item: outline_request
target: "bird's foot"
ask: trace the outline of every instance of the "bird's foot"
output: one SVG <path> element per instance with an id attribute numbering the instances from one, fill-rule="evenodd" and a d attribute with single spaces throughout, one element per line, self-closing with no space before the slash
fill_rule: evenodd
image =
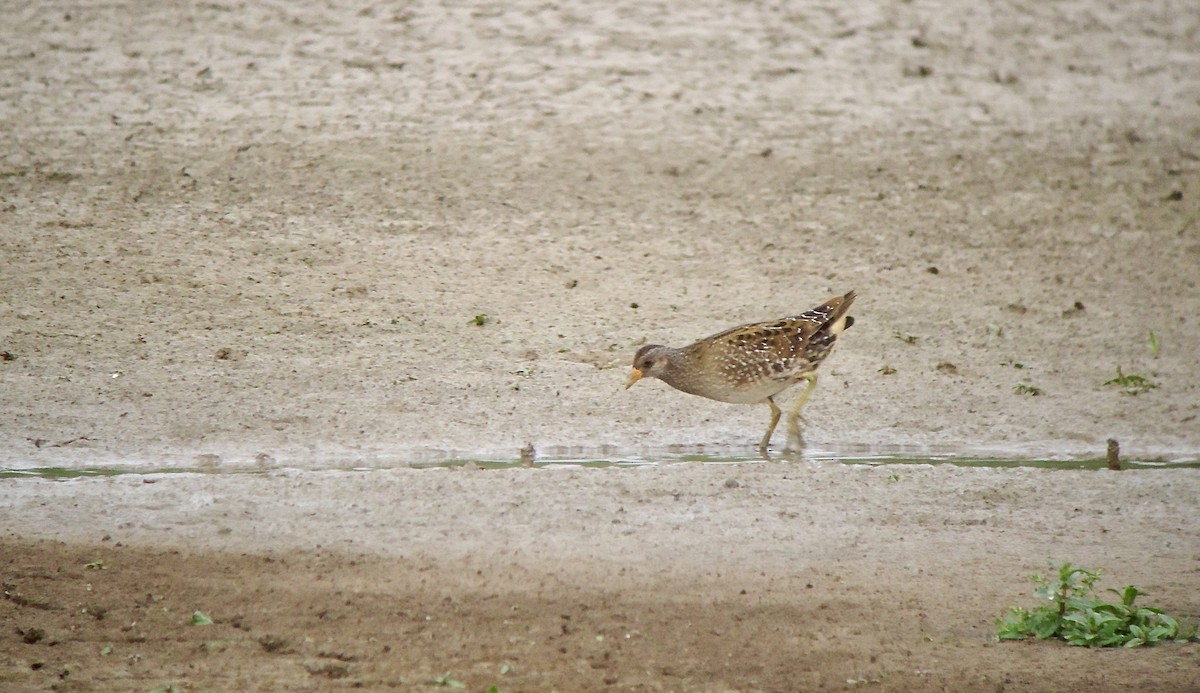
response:
<path id="1" fill-rule="evenodd" d="M 786 452 L 802 453 L 805 447 L 805 443 L 802 430 L 800 427 L 797 418 L 789 421 L 787 441 L 784 451 Z"/>

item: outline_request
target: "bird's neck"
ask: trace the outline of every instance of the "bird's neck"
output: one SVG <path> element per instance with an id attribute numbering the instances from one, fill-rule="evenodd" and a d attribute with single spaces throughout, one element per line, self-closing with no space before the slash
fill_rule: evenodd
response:
<path id="1" fill-rule="evenodd" d="M 695 382 L 693 375 L 699 371 L 699 351 L 689 348 L 681 349 L 671 349 L 666 353 L 668 365 L 661 374 L 659 378 L 675 389 L 692 394 L 699 394 L 696 389 L 701 385 Z"/>

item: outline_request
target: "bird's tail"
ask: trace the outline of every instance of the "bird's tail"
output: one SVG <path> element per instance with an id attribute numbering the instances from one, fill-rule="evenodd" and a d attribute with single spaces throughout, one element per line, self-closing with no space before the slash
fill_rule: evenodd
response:
<path id="1" fill-rule="evenodd" d="M 852 290 L 844 295 L 829 299 L 826 303 L 810 312 L 816 314 L 823 324 L 819 331 L 824 331 L 835 337 L 854 324 L 854 319 L 848 312 L 856 297 L 856 292 Z"/>

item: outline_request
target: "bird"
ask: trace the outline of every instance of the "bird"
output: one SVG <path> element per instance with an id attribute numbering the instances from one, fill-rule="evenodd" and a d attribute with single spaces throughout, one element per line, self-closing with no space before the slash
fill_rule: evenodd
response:
<path id="1" fill-rule="evenodd" d="M 736 326 L 679 348 L 653 344 L 642 346 L 635 354 L 630 375 L 625 386 L 626 391 L 644 377 L 656 378 L 679 391 L 726 403 L 766 403 L 771 409 L 770 423 L 757 448 L 765 455 L 773 433 L 783 413 L 774 400 L 776 395 L 803 381 L 808 384 L 791 408 L 788 415 L 789 444 L 800 441 L 799 414 L 817 384 L 816 369 L 829 355 L 840 334 L 855 323 L 848 312 L 856 297 L 854 290 L 800 314 L 775 320 Z"/>

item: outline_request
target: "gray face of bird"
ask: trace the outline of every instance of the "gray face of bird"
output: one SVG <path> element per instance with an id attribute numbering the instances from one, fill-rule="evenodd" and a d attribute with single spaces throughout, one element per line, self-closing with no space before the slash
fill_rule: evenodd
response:
<path id="1" fill-rule="evenodd" d="M 669 362 L 669 348 L 661 345 L 647 345 L 640 348 L 634 357 L 632 370 L 626 385 L 626 390 L 643 377 L 650 377 L 659 378 L 665 370 Z"/>

